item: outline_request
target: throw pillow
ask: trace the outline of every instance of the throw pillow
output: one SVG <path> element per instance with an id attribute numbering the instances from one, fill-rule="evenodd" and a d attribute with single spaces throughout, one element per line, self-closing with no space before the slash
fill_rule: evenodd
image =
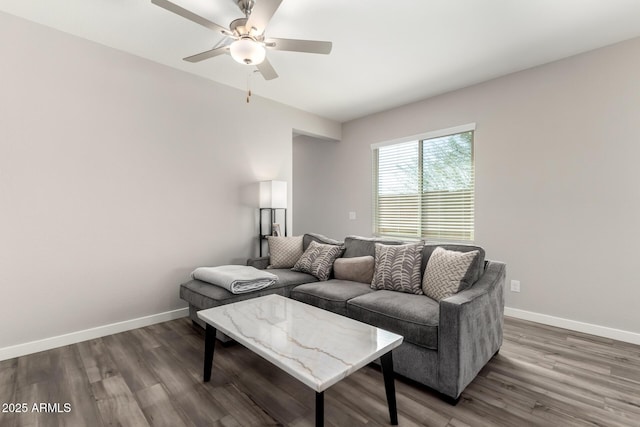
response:
<path id="1" fill-rule="evenodd" d="M 382 289 L 417 294 L 422 294 L 420 269 L 423 244 L 393 245 L 384 245 L 376 242 L 375 247 L 375 267 L 373 279 L 371 285 L 372 289 Z"/>
<path id="2" fill-rule="evenodd" d="M 292 268 L 303 254 L 303 236 L 281 237 L 267 236 L 270 256 L 270 263 L 269 268 Z"/>
<path id="3" fill-rule="evenodd" d="M 374 257 L 370 256 L 361 256 L 363 257 L 343 258 L 339 258 L 335 260 L 333 268 L 334 270 L 334 277 L 337 279 L 346 280 L 370 284 L 373 278 L 374 268 L 375 264 Z"/>
<path id="4" fill-rule="evenodd" d="M 437 301 L 446 298 L 455 294 L 463 288 L 468 288 L 467 284 L 462 283 L 464 278 L 474 261 L 479 255 L 479 251 L 461 252 L 449 250 L 439 247 L 433 251 L 428 261 L 423 280 L 423 291 L 425 295 Z"/>
<path id="5" fill-rule="evenodd" d="M 308 273 L 323 281 L 328 279 L 331 273 L 335 259 L 342 255 L 343 249 L 341 246 L 321 244 L 312 240 L 307 249 L 296 263 L 292 270 Z"/>

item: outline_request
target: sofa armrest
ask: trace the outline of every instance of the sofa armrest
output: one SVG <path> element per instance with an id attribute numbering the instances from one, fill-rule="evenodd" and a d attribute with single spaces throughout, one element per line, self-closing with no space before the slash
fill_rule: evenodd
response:
<path id="1" fill-rule="evenodd" d="M 506 277 L 506 265 L 500 262 L 488 261 L 483 275 L 472 287 L 441 301 L 438 332 L 438 355 L 439 375 L 438 380 L 440 392 L 457 399 L 462 391 L 475 377 L 482 368 L 500 348 L 503 338 L 504 308 L 504 285 Z"/>
<path id="2" fill-rule="evenodd" d="M 264 256 L 266 257 L 251 258 L 247 260 L 246 265 L 248 266 L 252 266 L 258 269 L 266 269 L 268 266 L 270 262 L 270 257 L 268 256 Z"/>

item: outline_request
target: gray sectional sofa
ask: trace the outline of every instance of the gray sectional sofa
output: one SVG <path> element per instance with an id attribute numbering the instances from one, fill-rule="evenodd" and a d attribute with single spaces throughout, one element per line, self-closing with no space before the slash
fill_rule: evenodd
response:
<path id="1" fill-rule="evenodd" d="M 500 348 L 503 336 L 504 287 L 506 268 L 504 263 L 484 259 L 484 249 L 475 246 L 459 245 L 425 245 L 422 254 L 421 271 L 423 275 L 431 254 L 437 246 L 461 252 L 476 250 L 480 251 L 480 259 L 472 286 L 438 302 L 426 296 L 388 290 L 373 290 L 369 284 L 335 279 L 320 281 L 310 274 L 283 269 L 269 269 L 279 277 L 277 283 L 266 289 L 248 294 L 235 295 L 218 287 L 194 279 L 180 286 L 180 296 L 189 303 L 190 316 L 194 323 L 205 327 L 196 315 L 197 311 L 254 297 L 276 293 L 403 335 L 403 344 L 394 351 L 394 369 L 396 373 L 425 385 L 439 392 L 445 400 L 455 404 L 464 389 Z M 340 242 L 315 234 L 306 234 L 303 239 L 304 250 L 313 241 L 326 244 L 343 244 L 345 249 L 342 257 L 346 258 L 375 255 L 375 242 L 394 245 L 407 242 L 349 236 Z M 269 265 L 269 257 L 249 259 L 247 264 L 262 269 Z"/>

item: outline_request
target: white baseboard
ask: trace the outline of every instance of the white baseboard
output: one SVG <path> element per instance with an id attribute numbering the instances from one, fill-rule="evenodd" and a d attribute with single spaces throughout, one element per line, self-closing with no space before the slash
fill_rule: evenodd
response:
<path id="1" fill-rule="evenodd" d="M 505 307 L 504 314 L 508 316 L 566 329 L 612 339 L 629 343 L 640 345 L 640 333 L 633 332 L 606 327 L 547 315 L 513 308 Z"/>
<path id="2" fill-rule="evenodd" d="M 188 307 L 175 310 L 125 321 L 102 326 L 8 347 L 0 348 L 0 361 L 76 343 L 147 326 L 154 324 L 188 316 Z M 630 343 L 640 345 L 640 333 L 631 332 L 547 315 L 513 308 L 505 307 L 504 315 L 566 329 Z"/>
<path id="3" fill-rule="evenodd" d="M 55 348 L 122 332 L 147 326 L 154 324 L 188 316 L 188 308 L 183 308 L 175 310 L 110 324 L 44 339 L 25 343 L 3 348 L 0 348 L 0 361 Z"/>

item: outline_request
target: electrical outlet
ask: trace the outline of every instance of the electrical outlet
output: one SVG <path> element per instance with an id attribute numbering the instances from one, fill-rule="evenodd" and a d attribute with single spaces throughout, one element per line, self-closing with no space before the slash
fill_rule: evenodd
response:
<path id="1" fill-rule="evenodd" d="M 510 288 L 512 292 L 520 292 L 521 287 L 520 286 L 520 281 L 516 280 L 511 280 L 511 286 Z"/>
<path id="2" fill-rule="evenodd" d="M 355 211 L 351 211 L 348 213 L 349 219 L 350 220 L 356 220 L 356 213 Z"/>

